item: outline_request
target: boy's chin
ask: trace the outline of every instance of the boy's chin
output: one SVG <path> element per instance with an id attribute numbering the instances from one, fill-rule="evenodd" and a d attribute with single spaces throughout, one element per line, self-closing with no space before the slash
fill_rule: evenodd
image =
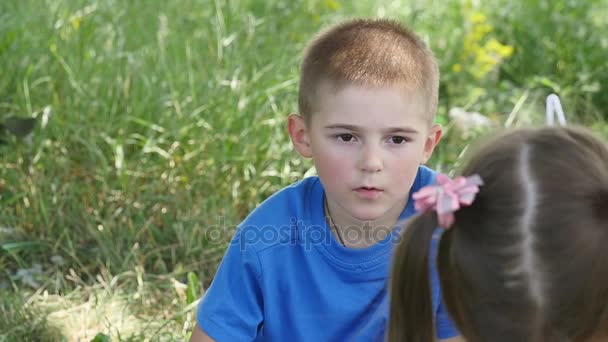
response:
<path id="1" fill-rule="evenodd" d="M 351 207 L 351 216 L 362 222 L 372 222 L 385 220 L 387 217 L 387 215 L 392 216 L 397 208 L 399 212 L 399 215 L 407 203 L 407 198 L 405 201 L 392 204 L 392 206 L 386 201 L 380 201 L 373 204 L 361 204 Z"/>
<path id="2" fill-rule="evenodd" d="M 360 211 L 358 212 L 352 213 L 352 216 L 358 220 L 364 222 L 373 222 L 378 220 L 382 218 L 382 216 L 384 213 L 368 211 Z"/>

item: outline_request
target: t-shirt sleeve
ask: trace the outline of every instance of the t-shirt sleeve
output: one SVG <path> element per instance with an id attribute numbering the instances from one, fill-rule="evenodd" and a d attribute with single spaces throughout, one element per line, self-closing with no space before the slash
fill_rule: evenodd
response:
<path id="1" fill-rule="evenodd" d="M 261 288 L 261 269 L 257 255 L 250 245 L 240 243 L 242 230 L 238 230 L 233 238 L 218 269 L 210 287 L 206 292 L 197 309 L 197 323 L 205 333 L 218 342 L 239 341 L 255 341 L 263 322 L 263 302 Z"/>
<path id="2" fill-rule="evenodd" d="M 442 302 L 440 302 L 436 312 L 435 317 L 436 330 L 438 339 L 445 339 L 453 337 L 460 335 L 454 324 L 450 318 L 449 315 Z"/>
<path id="3" fill-rule="evenodd" d="M 430 249 L 431 256 L 430 260 L 431 282 L 433 290 L 433 306 L 435 309 L 434 319 L 435 317 L 435 328 L 438 339 L 446 339 L 460 335 L 455 325 L 449 316 L 449 314 L 443 303 L 442 296 L 442 291 L 436 266 L 437 250 L 440 237 L 443 232 L 442 228 L 437 228 L 431 242 L 431 251 Z"/>

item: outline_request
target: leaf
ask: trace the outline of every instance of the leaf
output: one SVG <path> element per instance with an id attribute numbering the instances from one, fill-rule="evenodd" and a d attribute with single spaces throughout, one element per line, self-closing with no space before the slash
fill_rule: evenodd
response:
<path id="1" fill-rule="evenodd" d="M 0 249 L 4 250 L 8 252 L 28 250 L 30 251 L 33 249 L 44 245 L 40 242 L 36 241 L 19 241 L 11 242 L 13 241 L 9 242 L 4 242 L 0 244 Z"/>
<path id="2" fill-rule="evenodd" d="M 110 342 L 111 340 L 110 336 L 103 333 L 99 333 L 90 341 L 93 342 Z"/>
<path id="3" fill-rule="evenodd" d="M 547 77 L 536 76 L 534 79 L 537 83 L 553 90 L 553 92 L 560 93 L 560 86 L 556 83 Z"/>
<path id="4" fill-rule="evenodd" d="M 590 84 L 586 84 L 581 87 L 581 91 L 583 92 L 596 93 L 600 91 L 601 90 L 601 86 L 599 82 L 596 81 Z"/>
<path id="5" fill-rule="evenodd" d="M 35 118 L 27 118 L 11 117 L 7 117 L 4 122 L 3 125 L 5 129 L 16 136 L 20 137 L 24 137 L 32 132 L 35 126 L 36 120 Z"/>
<path id="6" fill-rule="evenodd" d="M 200 295 L 200 285 L 199 280 L 197 276 L 194 272 L 189 272 L 187 276 L 188 278 L 188 282 L 186 294 L 186 298 L 187 304 L 190 304 L 197 300 Z"/>

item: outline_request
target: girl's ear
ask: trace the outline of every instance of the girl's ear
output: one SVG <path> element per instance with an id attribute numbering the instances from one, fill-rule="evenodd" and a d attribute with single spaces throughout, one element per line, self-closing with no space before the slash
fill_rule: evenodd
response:
<path id="1" fill-rule="evenodd" d="M 309 134 L 307 126 L 305 121 L 303 117 L 297 114 L 291 113 L 288 118 L 288 131 L 293 145 L 296 150 L 302 157 L 309 158 L 313 156 L 311 147 Z"/>

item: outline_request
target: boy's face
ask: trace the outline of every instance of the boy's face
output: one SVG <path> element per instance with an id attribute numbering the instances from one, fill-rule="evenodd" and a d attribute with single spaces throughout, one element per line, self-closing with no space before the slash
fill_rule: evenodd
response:
<path id="1" fill-rule="evenodd" d="M 325 188 L 332 215 L 347 216 L 358 220 L 367 221 L 382 219 L 386 214 L 397 216 L 404 208 L 419 165 L 427 161 L 441 136 L 441 127 L 430 123 L 429 113 L 425 112 L 425 102 L 421 95 L 404 96 L 404 90 L 398 87 L 372 88 L 362 86 L 349 85 L 335 91 L 328 87 L 320 93 L 325 94 L 318 105 L 318 110 L 307 123 L 299 115 L 291 115 L 289 119 L 289 132 L 295 147 L 302 156 L 313 158 L 319 176 Z"/>

